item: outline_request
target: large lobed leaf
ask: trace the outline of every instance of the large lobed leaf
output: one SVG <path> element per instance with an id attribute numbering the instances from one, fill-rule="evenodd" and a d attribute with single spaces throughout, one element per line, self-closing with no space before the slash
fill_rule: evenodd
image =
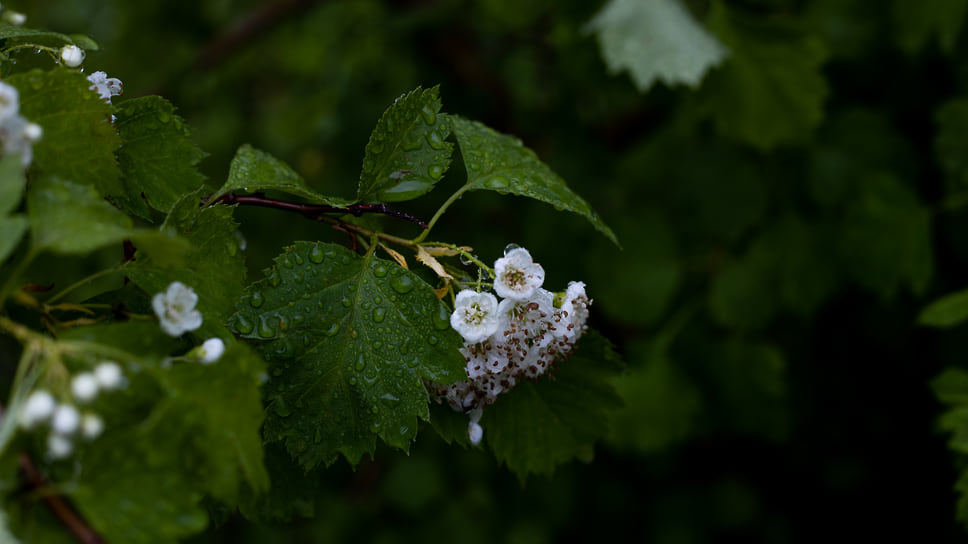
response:
<path id="1" fill-rule="evenodd" d="M 552 205 L 559 209 L 574 212 L 586 218 L 598 230 L 618 245 L 617 239 L 612 231 L 591 208 L 587 202 L 568 188 L 564 181 L 517 138 L 499 133 L 479 122 L 453 116 L 452 124 L 465 164 L 467 175 L 467 183 L 464 190 L 489 190 L 529 197 Z"/>
<path id="2" fill-rule="evenodd" d="M 658 79 L 668 85 L 684 84 L 696 88 L 709 69 L 721 63 L 729 52 L 717 39 L 700 26 L 679 0 L 610 0 L 587 26 L 596 33 L 603 57 L 611 73 L 627 70 L 639 91 L 645 93 Z"/>
<path id="3" fill-rule="evenodd" d="M 302 198 L 311 203 L 342 207 L 352 203 L 347 200 L 323 195 L 310 188 L 304 180 L 291 167 L 267 153 L 246 144 L 239 148 L 231 163 L 227 180 L 223 185 L 212 197 L 214 199 L 227 194 L 240 191 L 248 193 L 268 190 L 282 192 Z"/>
<path id="4" fill-rule="evenodd" d="M 428 397 L 423 378 L 449 384 L 464 377 L 463 360 L 459 353 L 460 338 L 449 326 L 449 311 L 436 298 L 432 287 L 395 263 L 367 255 L 362 257 L 338 245 L 298 242 L 276 258 L 265 279 L 249 287 L 229 325 L 241 336 L 264 341 L 259 347 L 268 361 L 271 377 L 266 389 L 268 406 L 265 430 L 266 441 L 284 441 L 289 452 L 308 468 L 333 461 L 339 453 L 353 464 L 375 449 L 377 437 L 394 447 L 407 450 L 417 431 L 417 417 L 428 419 Z"/>
<path id="5" fill-rule="evenodd" d="M 453 145 L 446 141 L 451 132 L 450 117 L 439 113 L 441 105 L 438 95 L 438 88 L 422 89 L 418 88 L 397 99 L 385 112 L 374 129 L 365 150 L 357 197 L 358 201 L 366 203 L 403 201 L 415 198 L 430 191 L 443 176 L 450 163 Z"/>
<path id="6" fill-rule="evenodd" d="M 148 96 L 122 102 L 117 109 L 117 126 L 122 142 L 117 154 L 123 177 L 128 209 L 146 218 L 148 214 L 146 205 L 166 213 L 185 193 L 197 190 L 204 183 L 204 177 L 194 166 L 207 155 L 191 141 L 189 129 L 182 119 L 174 113 L 175 107 L 166 100 L 157 96 Z"/>
<path id="7" fill-rule="evenodd" d="M 120 179 L 121 173 L 114 154 L 122 143 L 111 121 L 113 108 L 90 89 L 91 84 L 81 73 L 64 69 L 56 69 L 51 71 L 34 71 L 13 75 L 3 80 L 16 87 L 20 91 L 21 114 L 30 121 L 37 123 L 43 128 L 43 138 L 34 144 L 34 169 L 81 184 L 93 186 L 102 196 L 124 200 L 125 191 Z"/>

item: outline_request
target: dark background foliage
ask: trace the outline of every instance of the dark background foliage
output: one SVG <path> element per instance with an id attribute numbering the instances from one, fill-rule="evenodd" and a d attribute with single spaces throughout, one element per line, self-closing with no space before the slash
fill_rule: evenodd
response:
<path id="1" fill-rule="evenodd" d="M 663 544 L 702 542 L 805 542 L 886 538 L 934 542 L 965 540 L 956 518 L 956 463 L 935 423 L 943 409 L 929 387 L 933 378 L 968 354 L 964 327 L 941 332 L 916 325 L 925 304 L 968 283 L 968 217 L 965 213 L 968 59 L 962 28 L 965 0 L 688 1 L 692 13 L 724 41 L 733 54 L 696 89 L 658 85 L 640 93 L 628 75 L 608 73 L 594 34 L 584 29 L 602 3 L 573 0 L 276 1 L 212 0 L 198 2 L 34 0 L 10 6 L 26 13 L 32 26 L 93 36 L 102 46 L 84 64 L 124 80 L 126 98 L 159 93 L 176 105 L 209 157 L 200 164 L 212 187 L 222 184 L 237 146 L 247 142 L 290 163 L 318 192 L 351 197 L 369 133 L 387 103 L 416 86 L 440 85 L 445 109 L 518 136 L 595 207 L 623 243 L 620 251 L 579 218 L 531 201 L 470 192 L 445 215 L 437 230 L 490 260 L 510 241 L 528 247 L 549 273 L 549 285 L 584 279 L 595 302 L 591 324 L 615 342 L 629 364 L 629 374 L 616 383 L 627 404 L 592 460 L 522 484 L 485 453 L 446 446 L 427 427 L 409 456 L 385 450 L 353 471 L 339 462 L 319 482 L 313 517 L 288 526 L 253 526 L 236 517 L 196 540 L 234 542 L 439 540 L 528 542 L 607 541 L 621 537 Z M 332 229 L 273 210 L 239 209 L 252 279 L 291 240 L 342 240 Z M 429 198 L 399 207 L 427 219 L 458 183 L 445 181 Z M 386 222 L 387 229 L 412 237 L 416 226 Z"/>

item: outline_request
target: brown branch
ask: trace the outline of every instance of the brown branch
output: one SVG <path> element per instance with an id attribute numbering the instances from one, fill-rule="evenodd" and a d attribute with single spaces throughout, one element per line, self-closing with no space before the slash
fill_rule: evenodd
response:
<path id="1" fill-rule="evenodd" d="M 74 511 L 64 498 L 58 495 L 44 495 L 43 499 L 50 511 L 54 514 L 77 541 L 83 544 L 105 544 L 104 540 Z M 47 484 L 40 472 L 26 453 L 21 453 L 19 457 L 19 465 L 32 489 L 44 488 Z"/>
<path id="2" fill-rule="evenodd" d="M 215 199 L 214 202 L 219 202 L 230 204 L 251 205 L 279 209 L 298 213 L 310 219 L 317 220 L 320 216 L 328 214 L 348 214 L 358 217 L 366 213 L 377 213 L 407 220 L 418 225 L 423 229 L 427 229 L 427 224 L 423 221 L 410 214 L 389 208 L 384 203 L 376 204 L 356 204 L 345 207 L 296 203 L 269 198 L 261 194 L 249 195 L 240 195 L 228 194 Z"/>

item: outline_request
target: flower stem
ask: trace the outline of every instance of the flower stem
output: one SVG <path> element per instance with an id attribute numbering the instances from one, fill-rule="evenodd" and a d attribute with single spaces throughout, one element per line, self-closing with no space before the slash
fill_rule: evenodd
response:
<path id="1" fill-rule="evenodd" d="M 121 263 L 121 264 L 105 269 L 90 275 L 70 285 L 54 295 L 45 302 L 48 304 L 52 304 L 74 290 L 101 277 L 105 276 L 118 271 L 124 267 L 125 263 Z"/>
<path id="2" fill-rule="evenodd" d="M 448 208 L 468 190 L 469 185 L 464 185 L 449 197 L 436 212 L 420 235 L 412 241 L 416 243 L 422 242 L 426 237 L 435 224 Z"/>

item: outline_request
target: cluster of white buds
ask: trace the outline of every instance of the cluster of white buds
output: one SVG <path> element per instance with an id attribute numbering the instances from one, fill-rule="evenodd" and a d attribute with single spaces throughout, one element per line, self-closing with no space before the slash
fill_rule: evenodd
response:
<path id="1" fill-rule="evenodd" d="M 15 87 L 0 81 L 0 141 L 2 145 L 3 155 L 19 154 L 21 158 L 21 165 L 25 168 L 31 163 L 33 154 L 32 144 L 42 138 L 43 130 L 38 124 L 27 121 L 20 113 L 19 92 Z"/>
<path id="2" fill-rule="evenodd" d="M 106 73 L 102 71 L 97 71 L 87 76 L 87 80 L 91 83 L 90 89 L 98 93 L 99 97 L 107 103 L 111 103 L 112 97 L 123 95 L 123 85 L 120 79 L 116 78 L 108 78 Z"/>
<path id="3" fill-rule="evenodd" d="M 71 401 L 58 402 L 51 393 L 43 389 L 34 390 L 26 399 L 19 420 L 20 426 L 28 431 L 43 425 L 49 426 L 49 433 L 47 437 L 47 456 L 52 460 L 64 459 L 74 451 L 74 439 L 79 436 L 89 441 L 98 437 L 104 431 L 104 420 L 93 411 L 87 410 L 82 412 L 76 405 L 89 404 L 94 401 L 100 392 L 116 390 L 124 385 L 124 378 L 120 365 L 111 361 L 100 362 L 91 372 L 82 372 L 75 375 L 71 382 Z"/>
<path id="4" fill-rule="evenodd" d="M 495 402 L 500 394 L 511 389 L 522 379 L 536 379 L 572 352 L 578 339 L 586 329 L 590 302 L 582 282 L 571 282 L 563 295 L 556 295 L 542 288 L 545 276 L 543 268 L 534 261 L 526 249 L 515 246 L 505 252 L 505 256 L 495 262 L 494 290 L 504 299 L 499 302 L 492 293 L 463 290 L 457 295 L 450 325 L 464 337 L 465 344 L 460 351 L 465 356 L 467 381 L 451 385 L 429 384 L 432 393 L 445 400 L 453 409 L 470 415 L 468 434 L 472 444 L 478 444 L 484 434 L 479 422 L 484 406 Z"/>

